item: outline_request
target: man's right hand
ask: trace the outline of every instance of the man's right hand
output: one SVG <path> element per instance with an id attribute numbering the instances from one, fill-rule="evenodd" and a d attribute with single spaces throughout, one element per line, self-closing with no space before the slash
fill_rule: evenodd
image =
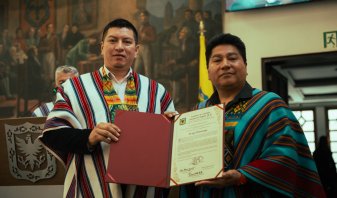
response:
<path id="1" fill-rule="evenodd" d="M 113 141 L 113 142 L 117 142 L 119 138 L 121 131 L 121 129 L 115 125 L 111 123 L 104 123 L 102 122 L 96 125 L 96 126 L 91 132 L 89 136 L 88 142 L 89 146 L 94 146 L 98 143 L 102 141 L 103 141 L 109 144 Z"/>
<path id="2" fill-rule="evenodd" d="M 167 118 L 172 119 L 174 119 L 174 116 L 179 114 L 176 112 L 170 112 L 166 111 L 168 112 L 164 112 L 164 114 Z"/>

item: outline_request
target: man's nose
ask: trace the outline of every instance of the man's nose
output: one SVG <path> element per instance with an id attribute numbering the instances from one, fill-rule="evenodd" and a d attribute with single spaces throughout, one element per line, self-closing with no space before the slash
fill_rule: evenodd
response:
<path id="1" fill-rule="evenodd" d="M 123 43 L 122 41 L 118 41 L 116 44 L 116 49 L 118 50 L 122 50 L 124 48 Z"/>
<path id="2" fill-rule="evenodd" d="M 223 59 L 221 66 L 221 68 L 228 68 L 230 65 L 228 60 L 227 59 Z"/>

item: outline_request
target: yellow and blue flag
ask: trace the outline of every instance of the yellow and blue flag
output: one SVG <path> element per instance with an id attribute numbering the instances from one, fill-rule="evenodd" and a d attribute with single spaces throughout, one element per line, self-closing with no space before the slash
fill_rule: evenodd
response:
<path id="1" fill-rule="evenodd" d="M 201 32 L 200 35 L 200 40 L 199 63 L 199 91 L 198 98 L 200 102 L 206 100 L 210 98 L 214 91 L 213 86 L 211 82 L 208 78 L 208 74 L 206 62 L 206 57 L 205 53 L 206 49 L 205 44 L 205 38 L 203 32 Z"/>

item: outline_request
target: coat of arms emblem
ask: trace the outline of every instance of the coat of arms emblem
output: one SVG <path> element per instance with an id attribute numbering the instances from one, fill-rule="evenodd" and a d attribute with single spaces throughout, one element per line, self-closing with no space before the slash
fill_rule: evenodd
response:
<path id="1" fill-rule="evenodd" d="M 48 19 L 50 16 L 50 8 L 48 2 L 48 0 L 27 0 L 23 1 L 26 7 L 24 14 L 24 20 L 26 20 L 31 26 L 36 27 L 40 27 L 45 23 L 46 23 Z"/>
<path id="2" fill-rule="evenodd" d="M 21 179 L 30 181 L 35 182 L 39 180 L 44 179 L 50 178 L 54 176 L 56 172 L 56 162 L 55 158 L 51 153 L 46 150 L 37 138 L 42 132 L 43 124 L 33 124 L 26 122 L 25 124 L 19 125 L 11 125 L 5 124 L 5 129 L 7 148 L 8 159 L 10 172 L 13 177 L 17 179 Z"/>

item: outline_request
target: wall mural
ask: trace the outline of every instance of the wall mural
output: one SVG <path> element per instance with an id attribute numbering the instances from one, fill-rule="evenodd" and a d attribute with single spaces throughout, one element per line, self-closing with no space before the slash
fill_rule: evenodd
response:
<path id="1" fill-rule="evenodd" d="M 73 0 L 60 3 L 54 0 L 20 0 L 18 5 L 20 10 L 19 21 L 19 27 L 9 27 L 5 22 L 1 30 L 0 51 L 0 117 L 15 117 L 30 116 L 32 111 L 43 102 L 53 101 L 54 71 L 57 66 L 68 64 L 76 66 L 81 73 L 92 71 L 102 64 L 99 45 L 101 28 L 98 24 L 105 24 L 101 20 L 103 11 L 98 9 L 105 9 L 104 1 L 92 0 Z M 222 13 L 224 9 L 222 0 L 134 0 L 130 6 L 135 8 L 131 10 L 132 18 L 128 17 L 135 25 L 139 31 L 140 53 L 134 64 L 134 70 L 160 82 L 168 89 L 172 96 L 178 111 L 183 112 L 189 110 L 197 103 L 198 89 L 199 28 L 199 22 L 203 20 L 206 30 L 205 34 L 206 40 L 218 33 L 222 32 Z M 86 45 L 85 50 L 81 52 L 85 57 L 75 53 L 75 48 L 80 48 L 79 44 Z M 66 10 L 67 14 L 58 15 L 58 9 Z M 107 5 L 105 13 L 115 13 Z M 0 8 L 9 9 L 8 1 Z M 65 22 L 62 27 L 56 27 L 59 21 Z M 117 16 L 122 17 L 130 16 L 130 12 L 124 16 Z M 10 32 L 13 28 L 16 31 Z"/>
<path id="2" fill-rule="evenodd" d="M 79 29 L 83 30 L 87 29 L 96 28 L 97 26 L 97 14 L 98 10 L 97 6 L 98 4 L 97 0 L 71 0 L 69 5 L 69 24 L 77 24 L 79 28 Z"/>
<path id="3" fill-rule="evenodd" d="M 51 23 L 55 24 L 55 2 L 53 1 L 43 0 L 41 1 L 21 1 L 20 4 L 20 28 L 24 30 L 26 30 L 30 28 L 31 27 L 39 29 L 42 27 L 43 31 L 45 31 L 43 27 L 43 25 L 47 23 Z"/>

